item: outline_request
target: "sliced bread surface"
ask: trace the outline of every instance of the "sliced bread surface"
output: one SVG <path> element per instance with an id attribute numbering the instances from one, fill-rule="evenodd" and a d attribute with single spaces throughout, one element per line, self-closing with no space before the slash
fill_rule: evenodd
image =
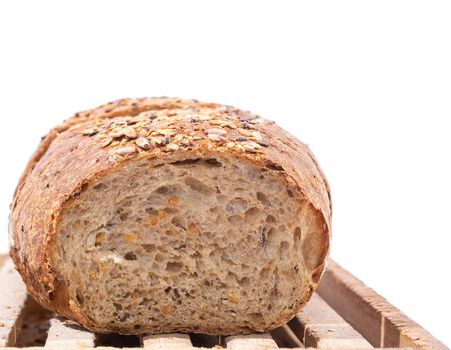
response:
<path id="1" fill-rule="evenodd" d="M 151 333 L 194 332 L 225 335 L 261 331 L 277 327 L 292 318 L 307 301 L 318 283 L 329 248 L 331 209 L 328 185 L 309 148 L 269 121 L 232 107 L 198 102 L 164 98 L 123 100 L 78 114 L 50 132 L 32 159 L 19 184 L 13 204 L 10 225 L 12 240 L 11 254 L 30 291 L 41 303 L 97 332 L 117 332 L 129 334 Z"/>

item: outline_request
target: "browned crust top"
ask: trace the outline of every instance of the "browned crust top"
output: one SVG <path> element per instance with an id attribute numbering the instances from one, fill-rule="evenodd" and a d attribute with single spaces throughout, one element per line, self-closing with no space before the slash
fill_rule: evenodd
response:
<path id="1" fill-rule="evenodd" d="M 313 283 L 317 283 L 324 268 L 324 263 L 329 247 L 331 216 L 331 206 L 329 186 L 312 153 L 308 147 L 272 122 L 230 106 L 170 98 L 142 98 L 138 99 L 123 99 L 103 105 L 94 109 L 78 113 L 50 131 L 30 160 L 20 180 L 14 196 L 10 218 L 11 255 L 29 290 L 43 304 L 67 316 L 71 316 L 86 325 L 90 322 L 69 308 L 64 286 L 58 279 L 52 264 L 52 245 L 61 210 L 68 201 L 76 200 L 83 195 L 83 190 L 106 172 L 113 171 L 125 161 L 139 157 L 154 159 L 182 155 L 188 152 L 204 154 L 218 153 L 249 160 L 268 171 L 276 172 L 285 178 L 291 188 L 301 194 L 305 200 L 315 208 L 322 222 L 324 238 L 322 243 L 323 261 L 313 276 Z"/>

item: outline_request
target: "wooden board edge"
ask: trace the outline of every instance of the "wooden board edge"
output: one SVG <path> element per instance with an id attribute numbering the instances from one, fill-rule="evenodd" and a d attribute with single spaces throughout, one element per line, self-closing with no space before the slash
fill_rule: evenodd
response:
<path id="1" fill-rule="evenodd" d="M 347 322 L 364 336 L 376 347 L 411 347 L 416 349 L 439 350 L 449 349 L 426 330 L 373 290 L 330 258 L 327 269 L 320 283 L 317 291 L 320 296 L 344 318 Z"/>

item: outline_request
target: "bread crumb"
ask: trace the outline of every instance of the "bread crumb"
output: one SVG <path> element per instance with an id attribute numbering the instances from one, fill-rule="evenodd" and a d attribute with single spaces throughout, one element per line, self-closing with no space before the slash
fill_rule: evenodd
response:
<path id="1" fill-rule="evenodd" d="M 238 299 L 237 295 L 233 292 L 228 295 L 228 300 L 233 303 L 236 304 L 237 304 L 239 300 Z"/>
<path id="2" fill-rule="evenodd" d="M 188 235 L 191 236 L 197 236 L 198 234 L 198 232 L 197 227 L 195 223 L 189 223 L 188 228 Z"/>
<path id="3" fill-rule="evenodd" d="M 178 202 L 178 197 L 173 195 L 169 197 L 167 201 L 170 208 L 172 208 L 172 209 L 176 207 Z"/>
<path id="4" fill-rule="evenodd" d="M 97 246 L 101 244 L 104 240 L 105 238 L 105 234 L 103 232 L 96 234 L 95 242 L 95 246 Z"/>
<path id="5" fill-rule="evenodd" d="M 163 220 L 167 218 L 167 214 L 164 210 L 158 209 L 158 215 L 159 219 Z"/>
<path id="6" fill-rule="evenodd" d="M 171 305 L 166 304 L 166 305 L 161 306 L 160 309 L 160 313 L 165 316 L 171 313 L 173 309 L 173 306 Z"/>
<path id="7" fill-rule="evenodd" d="M 137 237 L 136 236 L 134 233 L 128 233 L 124 235 L 124 240 L 129 243 L 133 243 L 135 242 Z"/>
<path id="8" fill-rule="evenodd" d="M 156 215 L 152 215 L 150 219 L 151 225 L 153 226 L 157 224 L 158 222 L 158 217 Z"/>

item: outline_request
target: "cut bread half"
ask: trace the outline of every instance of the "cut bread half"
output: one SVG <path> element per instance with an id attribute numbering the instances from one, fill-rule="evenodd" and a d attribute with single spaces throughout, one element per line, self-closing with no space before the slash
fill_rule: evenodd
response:
<path id="1" fill-rule="evenodd" d="M 150 114 L 148 110 L 116 116 L 101 115 L 73 122 L 69 120 L 41 153 L 16 193 L 11 222 L 12 246 L 11 253 L 32 294 L 43 304 L 97 332 L 117 332 L 129 334 L 153 333 L 193 332 L 225 335 L 263 331 L 277 327 L 291 319 L 308 300 L 319 280 L 329 248 L 330 228 L 330 203 L 327 184 L 308 148 L 271 123 L 259 118 L 243 118 L 240 110 L 226 113 L 224 107 L 217 105 L 199 105 L 199 110 L 184 108 L 162 108 Z M 48 191 L 31 187 L 40 180 Z M 31 196 L 30 204 L 24 202 L 25 196 Z"/>

